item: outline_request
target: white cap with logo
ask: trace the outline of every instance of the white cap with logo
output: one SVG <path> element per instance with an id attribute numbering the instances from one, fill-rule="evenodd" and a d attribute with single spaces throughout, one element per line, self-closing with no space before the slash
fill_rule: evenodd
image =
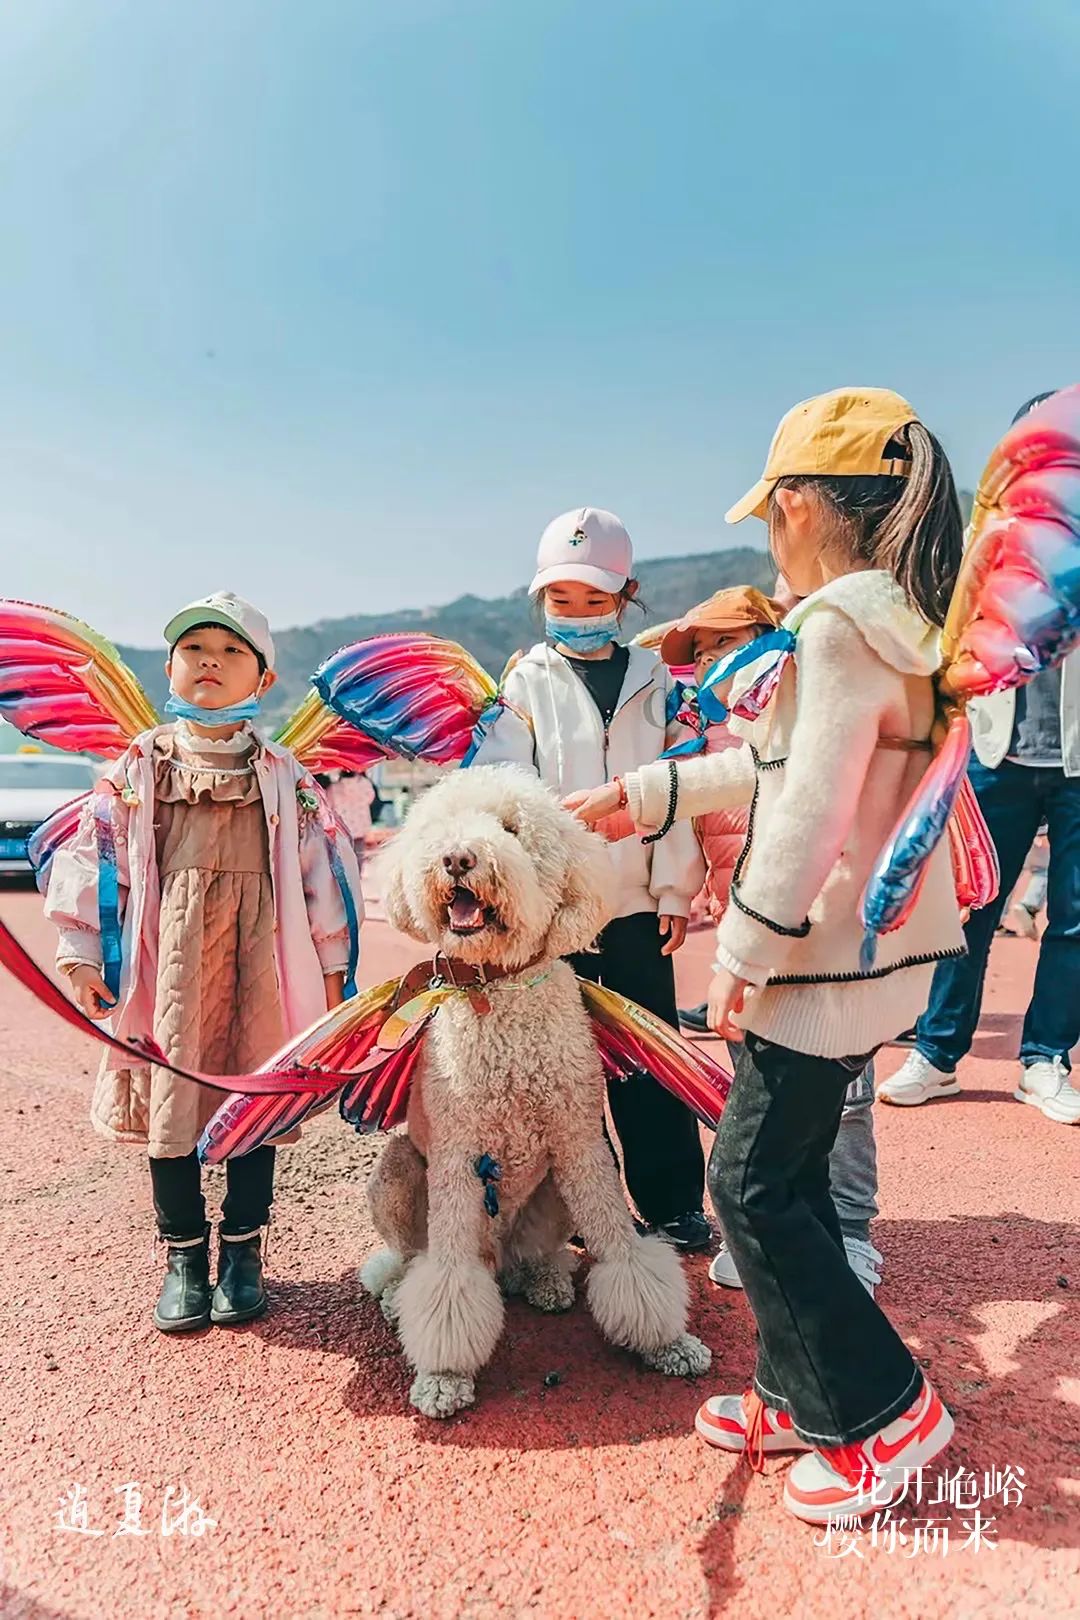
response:
<path id="1" fill-rule="evenodd" d="M 554 519 L 542 533 L 537 556 L 537 571 L 529 589 L 531 595 L 551 584 L 570 581 L 583 583 L 612 594 L 620 592 L 632 575 L 633 553 L 630 537 L 620 519 L 611 512 L 596 508 L 587 507 L 574 509 Z"/>
<path id="2" fill-rule="evenodd" d="M 169 621 L 164 630 L 164 637 L 170 649 L 190 630 L 200 625 L 213 624 L 233 631 L 261 655 L 269 669 L 274 669 L 275 651 L 268 621 L 264 614 L 234 593 L 219 591 L 186 607 Z"/>

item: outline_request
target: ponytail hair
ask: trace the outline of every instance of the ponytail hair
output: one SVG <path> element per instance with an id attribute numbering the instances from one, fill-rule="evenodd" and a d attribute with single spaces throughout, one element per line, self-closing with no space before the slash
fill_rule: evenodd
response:
<path id="1" fill-rule="evenodd" d="M 897 431 L 884 450 L 884 457 L 909 462 L 909 475 L 825 476 L 796 475 L 780 479 L 776 488 L 812 489 L 827 509 L 837 537 L 857 562 L 887 571 L 902 589 L 907 599 L 929 623 L 943 627 L 961 561 L 963 546 L 963 521 L 949 462 L 939 441 L 921 422 L 913 421 Z M 770 520 L 777 512 L 774 496 L 770 496 Z"/>

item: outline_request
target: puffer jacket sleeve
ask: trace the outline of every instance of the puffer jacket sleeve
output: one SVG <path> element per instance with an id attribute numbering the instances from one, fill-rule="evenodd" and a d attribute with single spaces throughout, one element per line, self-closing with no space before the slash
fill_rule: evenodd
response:
<path id="1" fill-rule="evenodd" d="M 534 774 L 538 774 L 534 737 L 531 725 L 531 700 L 526 678 L 519 666 L 511 670 L 505 681 L 503 692 L 506 703 L 484 736 L 470 765 L 507 764 L 515 765 Z"/>
<path id="2" fill-rule="evenodd" d="M 348 971 L 350 956 L 350 919 L 342 884 L 348 892 L 358 929 L 365 915 L 359 868 L 350 838 L 341 824 L 337 822 L 334 836 L 325 830 L 317 813 L 305 812 L 300 815 L 299 856 L 310 932 L 324 975 Z"/>
<path id="3" fill-rule="evenodd" d="M 87 799 L 74 836 L 53 855 L 44 905 L 44 915 L 58 929 L 59 939 L 56 962 L 62 970 L 82 963 L 101 970 L 102 958 L 99 910 L 99 866 L 95 819 L 95 800 L 100 792 L 108 795 L 115 844 L 119 895 L 119 918 L 122 925 L 130 889 L 128 849 L 129 809 L 118 789 L 124 778 L 125 755 Z"/>
<path id="4" fill-rule="evenodd" d="M 706 867 L 697 835 L 688 821 L 671 828 L 669 835 L 653 846 L 650 870 L 650 892 L 657 901 L 658 915 L 689 917 L 694 899 L 699 892 L 705 879 Z M 665 744 L 666 750 L 688 740 L 693 733 L 673 714 L 666 727 Z M 674 707 L 674 681 L 664 666 L 660 664 L 664 685 L 664 697 L 669 709 Z"/>

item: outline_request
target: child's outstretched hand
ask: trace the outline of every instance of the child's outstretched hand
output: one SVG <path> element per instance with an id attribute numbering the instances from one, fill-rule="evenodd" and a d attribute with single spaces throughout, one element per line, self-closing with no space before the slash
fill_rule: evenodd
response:
<path id="1" fill-rule="evenodd" d="M 620 809 L 621 796 L 618 783 L 606 783 L 594 789 L 572 793 L 563 800 L 563 806 L 589 827 Z"/>
<path id="2" fill-rule="evenodd" d="M 709 988 L 707 1010 L 707 1021 L 710 1029 L 729 1040 L 740 1042 L 744 1039 L 744 1030 L 733 1022 L 734 1014 L 742 1012 L 746 992 L 749 987 L 748 982 L 721 968 L 712 978 Z"/>
<path id="3" fill-rule="evenodd" d="M 671 915 L 659 915 L 658 920 L 659 933 L 666 940 L 661 950 L 661 956 L 672 956 L 684 943 L 687 931 L 688 920 L 684 917 Z"/>
<path id="4" fill-rule="evenodd" d="M 73 969 L 69 976 L 73 998 L 84 1014 L 95 1021 L 104 1020 L 116 1006 L 116 1002 L 102 978 L 99 969 L 81 963 Z"/>

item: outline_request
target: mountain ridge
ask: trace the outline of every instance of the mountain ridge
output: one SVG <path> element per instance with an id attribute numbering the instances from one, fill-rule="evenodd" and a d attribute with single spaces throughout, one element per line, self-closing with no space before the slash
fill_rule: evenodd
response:
<path id="1" fill-rule="evenodd" d="M 501 597 L 483 598 L 469 592 L 449 603 L 374 614 L 355 613 L 325 618 L 312 624 L 274 632 L 279 680 L 263 710 L 268 723 L 288 715 L 304 696 L 314 669 L 340 646 L 381 632 L 418 630 L 456 641 L 466 647 L 484 668 L 497 677 L 511 654 L 539 639 L 540 627 L 525 589 Z M 767 552 L 749 547 L 733 547 L 679 557 L 642 560 L 637 570 L 644 612 L 631 611 L 626 622 L 630 633 L 676 617 L 717 590 L 744 583 L 769 591 L 776 574 Z M 168 694 L 161 650 L 120 646 L 120 655 L 142 682 L 159 710 Z"/>

